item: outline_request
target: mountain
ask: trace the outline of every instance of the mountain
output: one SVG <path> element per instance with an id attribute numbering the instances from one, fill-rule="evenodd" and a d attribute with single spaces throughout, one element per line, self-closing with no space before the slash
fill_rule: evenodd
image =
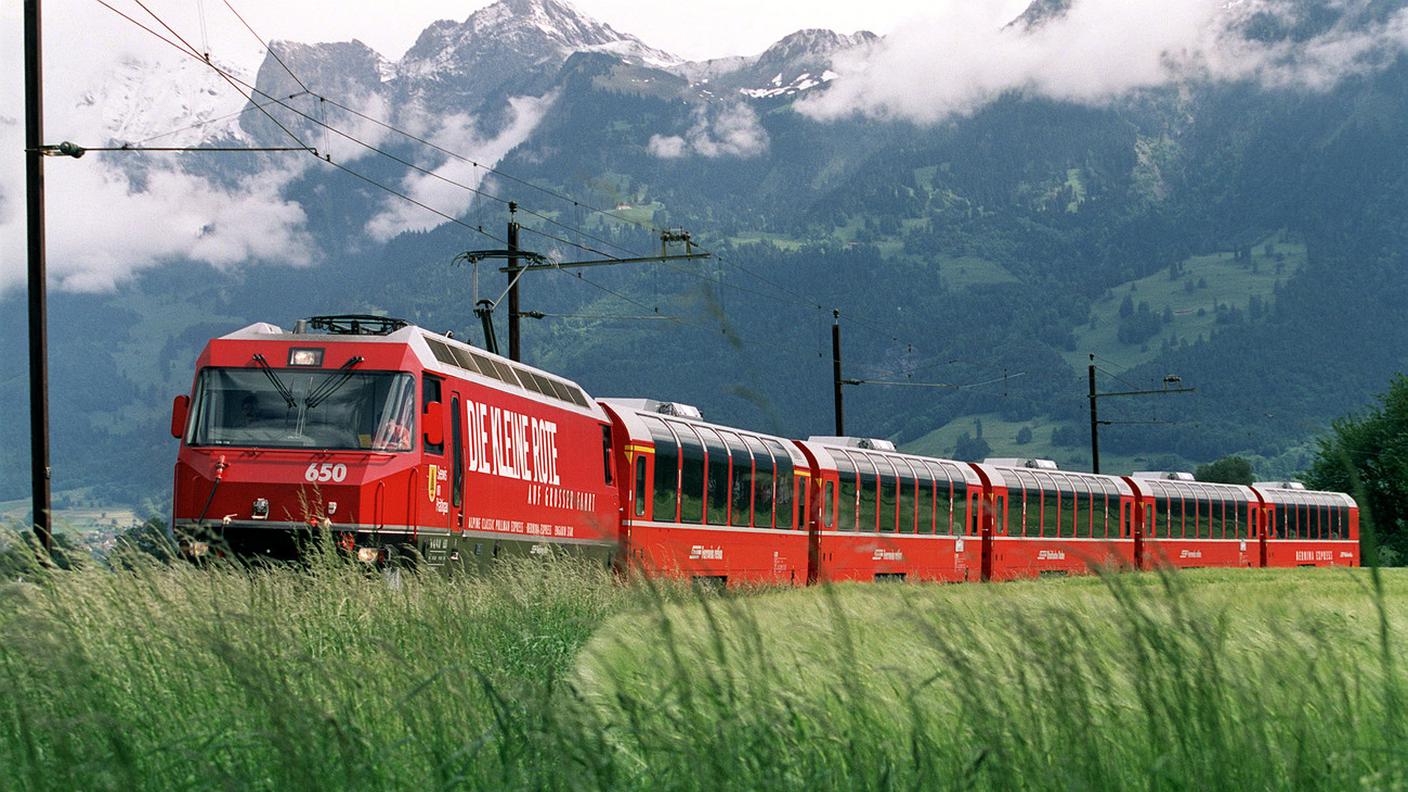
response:
<path id="1" fill-rule="evenodd" d="M 672 70 L 686 78 L 705 95 L 723 98 L 735 98 L 736 93 L 755 99 L 783 96 L 790 97 L 830 81 L 835 75 L 829 67 L 838 53 L 875 43 L 879 38 L 866 30 L 847 36 L 829 30 L 805 29 L 786 36 L 756 56 L 723 58 L 677 65 Z"/>
<path id="2" fill-rule="evenodd" d="M 73 112 L 98 115 L 98 126 L 109 142 L 119 145 L 185 146 L 216 138 L 234 138 L 239 136 L 239 122 L 232 115 L 242 108 L 230 99 L 232 93 L 227 82 L 205 64 L 189 58 L 155 61 L 127 56 L 121 59 L 106 81 L 81 93 Z M 249 79 L 236 65 L 215 62 L 239 79 Z"/>
<path id="3" fill-rule="evenodd" d="M 308 248 L 219 260 L 195 244 L 141 270 L 110 293 L 50 293 L 56 485 L 69 499 L 161 500 L 173 448 L 164 428 L 171 396 L 189 387 L 193 357 L 205 339 L 253 320 L 288 324 L 311 313 L 382 311 L 478 340 L 471 271 L 450 264 L 463 250 L 500 247 L 507 207 L 472 190 L 519 203 L 525 248 L 564 260 L 659 251 L 658 228 L 686 227 L 715 259 L 525 275 L 523 307 L 546 315 L 523 326 L 526 359 L 580 381 L 594 395 L 655 396 L 699 404 L 709 418 L 800 436 L 830 430 L 830 309 L 841 310 L 846 377 L 873 383 L 847 387 L 848 428 L 936 454 L 954 454 L 961 434 L 978 435 L 1000 455 L 1050 455 L 1069 467 L 1087 465 L 1085 364 L 1096 353 L 1102 390 L 1147 390 L 1176 373 L 1196 395 L 1101 402 L 1105 469 L 1187 467 L 1234 451 L 1252 456 L 1262 476 L 1294 475 L 1327 422 L 1367 402 L 1408 360 L 1408 329 L 1396 320 L 1408 295 L 1408 63 L 1390 47 L 1365 47 L 1363 68 L 1311 88 L 1192 76 L 1101 100 L 1068 101 L 1017 88 L 933 125 L 857 115 L 818 121 L 795 103 L 827 91 L 833 67 L 887 44 L 871 34 L 800 30 L 755 55 L 686 63 L 551 0 L 506 0 L 458 22 L 435 22 L 399 61 L 357 43 L 277 43 L 255 77 L 260 89 L 292 106 L 265 109 L 333 160 L 262 157 L 183 160 L 181 175 L 231 189 L 252 183 L 279 199 L 229 223 L 287 224 Z M 119 141 L 231 112 L 206 103 L 210 79 L 133 63 L 91 94 Z M 1302 1 L 1289 12 L 1237 29 L 1247 42 L 1271 41 L 1283 58 L 1306 36 L 1329 29 L 1337 47 L 1386 20 L 1382 4 Z M 0 499 L 23 496 L 28 481 L 23 414 L 12 411 L 0 430 L 10 454 L 0 472 Z M 242 139 L 287 146 L 285 132 L 252 109 L 180 140 Z M 0 335 L 0 396 L 24 404 L 23 339 L 16 333 Z M 1018 21 L 1027 28 L 1060 19 L 1070 1 L 1037 0 Z M 318 101 L 321 94 L 440 145 L 434 149 Z M 502 276 L 481 267 L 478 295 L 497 296 Z M 392 190 L 457 218 L 458 225 L 410 204 Z M 318 127 L 321 118 L 388 157 Z M 6 294 L 0 304 L 18 316 L 23 294 Z"/>

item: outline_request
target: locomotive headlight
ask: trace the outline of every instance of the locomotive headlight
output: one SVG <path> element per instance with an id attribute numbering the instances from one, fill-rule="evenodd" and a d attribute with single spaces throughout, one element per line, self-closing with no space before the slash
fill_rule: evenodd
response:
<path id="1" fill-rule="evenodd" d="M 265 498 L 258 498 L 253 502 L 251 514 L 252 518 L 257 519 L 266 519 L 269 512 L 269 501 Z"/>
<path id="2" fill-rule="evenodd" d="M 358 561 L 369 564 L 374 563 L 379 559 L 380 553 L 379 548 L 373 547 L 362 547 L 357 549 L 357 555 Z"/>
<path id="3" fill-rule="evenodd" d="M 288 366 L 305 366 L 316 367 L 322 365 L 324 349 L 319 348 L 293 348 L 289 350 Z"/>

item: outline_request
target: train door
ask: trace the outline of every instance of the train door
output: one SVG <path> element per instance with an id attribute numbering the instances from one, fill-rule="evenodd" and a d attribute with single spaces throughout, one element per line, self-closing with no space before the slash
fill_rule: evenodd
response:
<path id="1" fill-rule="evenodd" d="M 978 526 L 981 539 L 981 557 L 980 580 L 989 581 L 993 575 L 994 547 L 994 537 L 1005 524 L 1006 493 L 991 493 L 985 500 L 986 508 L 976 510 L 980 515 Z"/>
<path id="2" fill-rule="evenodd" d="M 1122 498 L 1120 504 L 1120 537 L 1124 540 L 1132 540 L 1133 544 L 1132 555 L 1132 563 L 1136 570 L 1142 568 L 1143 542 L 1143 532 L 1139 528 L 1137 514 L 1139 510 L 1136 505 L 1136 498 Z"/>
<path id="3" fill-rule="evenodd" d="M 619 572 L 628 572 L 631 565 L 639 563 L 640 559 L 639 551 L 633 544 L 634 522 L 649 520 L 652 496 L 651 485 L 653 473 L 654 454 L 642 447 L 632 447 L 628 445 L 625 451 L 626 469 L 630 472 L 623 483 L 626 491 L 622 501 L 622 517 L 619 527 L 619 542 L 616 565 Z"/>
<path id="4" fill-rule="evenodd" d="M 817 485 L 809 490 L 808 507 L 806 511 L 808 538 L 808 552 L 806 578 L 807 585 L 815 584 L 820 579 L 822 531 L 831 529 L 835 521 L 835 497 L 836 487 L 835 480 L 820 473 L 818 468 L 814 465 L 812 470 L 818 470 Z"/>
<path id="5" fill-rule="evenodd" d="M 451 533 L 459 533 L 464 529 L 465 469 L 465 428 L 464 403 L 458 391 L 453 391 L 450 400 L 450 458 L 448 510 L 448 525 Z"/>
<path id="6" fill-rule="evenodd" d="M 1265 568 L 1268 564 L 1268 535 L 1274 525 L 1275 506 L 1268 504 L 1262 508 L 1253 508 L 1252 516 L 1255 521 L 1255 534 L 1258 545 L 1258 566 Z"/>

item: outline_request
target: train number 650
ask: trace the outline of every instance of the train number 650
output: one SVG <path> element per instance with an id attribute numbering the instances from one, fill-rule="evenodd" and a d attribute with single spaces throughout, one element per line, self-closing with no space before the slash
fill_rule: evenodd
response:
<path id="1" fill-rule="evenodd" d="M 314 463 L 310 464 L 305 472 L 305 480 L 309 482 L 341 482 L 346 479 L 347 471 L 346 465 L 341 463 Z"/>

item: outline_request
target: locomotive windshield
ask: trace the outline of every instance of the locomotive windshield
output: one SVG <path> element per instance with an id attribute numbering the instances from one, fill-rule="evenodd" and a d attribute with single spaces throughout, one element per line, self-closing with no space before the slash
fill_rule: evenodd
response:
<path id="1" fill-rule="evenodd" d="M 210 368 L 203 370 L 198 383 L 190 444 L 282 448 L 311 448 L 333 450 L 409 451 L 412 447 L 416 406 L 414 378 L 406 374 L 394 373 L 283 369 L 275 370 Z"/>

